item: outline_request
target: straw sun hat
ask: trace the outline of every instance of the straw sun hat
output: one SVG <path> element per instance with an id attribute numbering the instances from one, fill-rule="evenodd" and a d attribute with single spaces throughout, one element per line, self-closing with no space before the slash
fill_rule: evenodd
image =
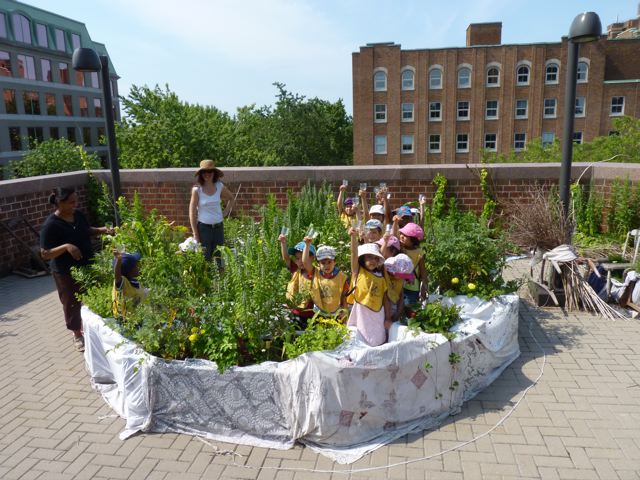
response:
<path id="1" fill-rule="evenodd" d="M 216 166 L 215 162 L 209 159 L 205 159 L 200 162 L 200 168 L 196 171 L 195 176 L 198 176 L 201 172 L 208 171 L 214 171 L 218 177 L 222 177 L 223 176 L 223 172 L 219 169 Z"/>

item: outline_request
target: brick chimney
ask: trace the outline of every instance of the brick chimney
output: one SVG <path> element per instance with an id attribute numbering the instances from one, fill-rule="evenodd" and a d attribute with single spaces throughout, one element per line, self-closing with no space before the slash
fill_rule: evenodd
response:
<path id="1" fill-rule="evenodd" d="M 469 25 L 466 31 L 466 46 L 469 47 L 473 46 L 496 45 L 501 45 L 501 36 L 502 22 L 494 22 L 492 23 L 477 23 Z"/>

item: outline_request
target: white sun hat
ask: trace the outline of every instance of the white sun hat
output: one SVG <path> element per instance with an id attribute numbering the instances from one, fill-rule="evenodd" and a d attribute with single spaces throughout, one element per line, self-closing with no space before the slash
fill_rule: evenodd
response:
<path id="1" fill-rule="evenodd" d="M 384 256 L 380 253 L 378 245 L 371 243 L 365 243 L 365 244 L 358 246 L 358 257 L 369 254 L 376 256 L 383 260 L 384 260 Z"/>

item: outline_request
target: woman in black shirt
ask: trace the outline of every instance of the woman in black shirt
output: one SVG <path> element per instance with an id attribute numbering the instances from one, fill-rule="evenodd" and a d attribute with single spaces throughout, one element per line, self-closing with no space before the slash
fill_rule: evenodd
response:
<path id="1" fill-rule="evenodd" d="M 72 277 L 70 271 L 71 267 L 85 265 L 89 262 L 93 255 L 90 237 L 94 235 L 111 233 L 107 227 L 91 227 L 83 213 L 77 209 L 78 199 L 74 188 L 56 188 L 49 198 L 49 202 L 56 206 L 56 210 L 45 220 L 40 232 L 41 257 L 45 260 L 51 260 L 50 265 L 64 312 L 67 328 L 73 332 L 75 348 L 80 351 L 84 351 L 84 342 L 80 310 L 81 306 L 75 295 L 79 292 L 79 287 Z"/>

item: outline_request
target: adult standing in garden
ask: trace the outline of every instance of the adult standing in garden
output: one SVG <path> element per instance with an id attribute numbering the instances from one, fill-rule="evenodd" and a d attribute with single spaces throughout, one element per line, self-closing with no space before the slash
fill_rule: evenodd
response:
<path id="1" fill-rule="evenodd" d="M 111 229 L 106 227 L 91 227 L 85 215 L 77 209 L 78 198 L 74 188 L 56 188 L 50 196 L 48 201 L 57 208 L 45 221 L 40 231 L 40 239 L 41 255 L 44 260 L 51 260 L 50 266 L 63 309 L 67 328 L 73 332 L 74 345 L 78 351 L 84 351 L 84 341 L 80 309 L 81 305 L 76 295 L 80 290 L 79 286 L 71 276 L 71 267 L 87 265 L 93 256 L 93 252 L 90 237 L 94 235 L 112 233 Z"/>
<path id="2" fill-rule="evenodd" d="M 234 197 L 232 193 L 220 180 L 223 176 L 223 172 L 217 168 L 214 161 L 207 159 L 200 161 L 200 167 L 196 174 L 197 184 L 193 187 L 189 209 L 189 215 L 193 236 L 202 246 L 206 260 L 210 260 L 217 247 L 224 245 L 224 237 L 223 218 L 228 215 L 233 207 Z M 215 254 L 216 261 L 220 267 L 220 256 Z M 221 201 L 225 201 L 225 207 L 223 212 Z"/>

